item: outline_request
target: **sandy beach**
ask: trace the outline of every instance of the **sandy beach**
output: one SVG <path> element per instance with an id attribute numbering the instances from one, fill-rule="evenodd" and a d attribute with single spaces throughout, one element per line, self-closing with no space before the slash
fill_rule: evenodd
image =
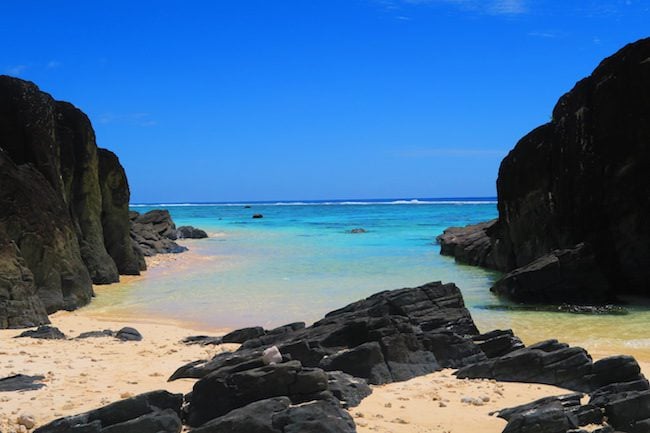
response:
<path id="1" fill-rule="evenodd" d="M 122 342 L 110 337 L 60 340 L 15 339 L 21 330 L 0 330 L 0 378 L 15 374 L 43 375 L 45 387 L 38 390 L 0 393 L 0 432 L 28 431 L 15 423 L 20 415 L 34 417 L 37 426 L 59 417 L 83 412 L 129 396 L 157 389 L 166 389 L 172 392 L 189 392 L 195 380 L 185 379 L 169 383 L 167 379 L 176 368 L 190 361 L 210 357 L 220 351 L 237 349 L 237 345 L 206 346 L 186 346 L 179 341 L 186 336 L 206 333 L 180 324 L 128 322 L 141 332 L 144 338 L 139 342 Z M 360 432 L 431 432 L 464 433 L 474 431 L 497 433 L 503 430 L 506 422 L 489 414 L 495 410 L 529 402 L 540 397 L 568 392 L 556 387 L 532 384 L 499 383 L 487 380 L 457 380 L 450 370 L 445 370 L 403 382 L 373 387 L 373 394 L 351 411 Z M 111 321 L 94 317 L 83 311 L 61 312 L 51 316 L 52 324 L 72 338 L 85 331 L 109 329 L 117 330 L 126 325 L 123 321 Z M 648 371 L 647 363 L 643 368 Z"/>

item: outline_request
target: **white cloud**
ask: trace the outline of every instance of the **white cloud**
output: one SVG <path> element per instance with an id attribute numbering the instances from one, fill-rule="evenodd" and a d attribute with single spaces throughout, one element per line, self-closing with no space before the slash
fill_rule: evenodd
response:
<path id="1" fill-rule="evenodd" d="M 48 62 L 46 66 L 46 69 L 54 69 L 58 68 L 62 66 L 62 63 L 58 61 L 54 60 L 52 60 Z"/>

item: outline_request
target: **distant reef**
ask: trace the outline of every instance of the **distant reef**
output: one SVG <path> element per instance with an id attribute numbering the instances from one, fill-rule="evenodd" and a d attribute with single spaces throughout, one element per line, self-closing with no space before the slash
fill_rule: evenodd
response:
<path id="1" fill-rule="evenodd" d="M 565 302 L 590 304 L 611 302 L 623 294 L 650 296 L 650 152 L 650 37 L 628 45 L 600 63 L 590 76 L 579 81 L 572 90 L 561 97 L 554 109 L 551 121 L 535 129 L 521 139 L 501 163 L 497 181 L 498 203 L 498 220 L 462 228 L 451 228 L 438 237 L 442 253 L 455 256 L 458 261 L 500 270 L 507 273 L 491 290 L 515 301 L 532 303 Z"/>
<path id="2" fill-rule="evenodd" d="M 63 309 L 71 310 L 88 303 L 93 295 L 92 284 L 117 283 L 120 274 L 139 274 L 145 267 L 142 251 L 131 238 L 128 206 L 130 193 L 125 172 L 116 155 L 109 151 L 97 147 L 92 126 L 87 116 L 71 104 L 55 100 L 32 83 L 7 76 L 0 76 L 0 328 L 33 326 L 48 323 L 47 314 Z"/>

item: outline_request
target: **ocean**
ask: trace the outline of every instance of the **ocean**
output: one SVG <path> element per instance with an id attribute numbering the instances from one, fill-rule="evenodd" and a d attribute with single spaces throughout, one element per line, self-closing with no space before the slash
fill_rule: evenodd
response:
<path id="1" fill-rule="evenodd" d="M 313 322 L 328 312 L 379 291 L 420 285 L 432 281 L 455 282 L 461 289 L 466 303 L 481 331 L 511 328 L 528 343 L 553 338 L 584 346 L 595 353 L 617 351 L 650 360 L 650 339 L 647 333 L 650 311 L 647 307 L 632 307 L 626 316 L 602 316 L 549 312 L 503 310 L 511 305 L 491 294 L 489 287 L 501 276 L 498 272 L 457 264 L 453 258 L 441 256 L 435 239 L 445 228 L 489 220 L 497 216 L 496 199 L 492 198 L 388 200 L 365 200 L 200 204 L 132 204 L 132 210 L 143 212 L 158 208 L 168 209 L 177 225 L 191 225 L 206 230 L 211 237 L 201 240 L 180 240 L 191 250 L 150 269 L 142 278 L 124 278 L 125 282 L 97 289 L 98 297 L 87 309 L 98 314 L 178 321 L 206 330 L 260 325 L 268 328 L 295 321 Z M 255 213 L 262 213 L 263 219 L 252 219 Z M 351 233 L 355 229 L 364 229 L 364 233 Z"/>

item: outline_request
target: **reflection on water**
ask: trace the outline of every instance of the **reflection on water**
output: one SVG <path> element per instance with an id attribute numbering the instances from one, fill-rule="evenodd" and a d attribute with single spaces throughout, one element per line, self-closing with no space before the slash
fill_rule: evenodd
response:
<path id="1" fill-rule="evenodd" d="M 183 242 L 191 248 L 189 253 L 156 258 L 161 262 L 141 277 L 130 278 L 119 284 L 96 288 L 98 298 L 85 310 L 93 314 L 124 318 L 145 317 L 181 321 L 208 330 L 256 325 L 271 327 L 298 320 L 313 322 L 332 310 L 381 290 L 414 286 L 436 280 L 455 283 L 462 289 L 465 300 L 479 328 L 483 330 L 512 328 L 527 344 L 554 337 L 584 347 L 597 356 L 615 352 L 632 354 L 643 360 L 650 361 L 650 310 L 646 308 L 631 309 L 630 314 L 622 316 L 598 316 L 526 311 L 494 311 L 479 307 L 501 302 L 489 292 L 489 288 L 498 277 L 498 273 L 454 263 L 453 259 L 440 256 L 434 239 L 445 227 L 486 220 L 496 216 L 495 204 L 342 206 L 254 206 L 254 208 L 211 206 L 170 208 L 178 225 L 191 224 L 205 229 L 212 235 L 209 239 Z M 264 220 L 249 220 L 252 212 L 264 213 Z M 347 230 L 362 226 L 368 233 L 350 234 Z"/>

